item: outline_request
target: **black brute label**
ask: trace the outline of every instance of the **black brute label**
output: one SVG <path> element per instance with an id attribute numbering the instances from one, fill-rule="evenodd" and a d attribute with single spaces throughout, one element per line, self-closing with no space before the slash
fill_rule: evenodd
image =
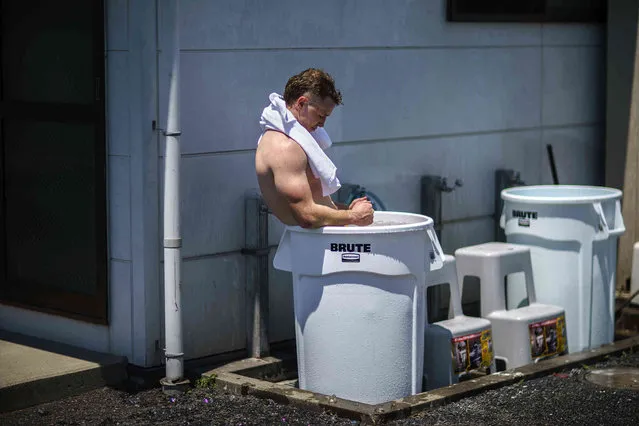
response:
<path id="1" fill-rule="evenodd" d="M 518 225 L 524 227 L 529 227 L 531 220 L 536 220 L 538 217 L 538 212 L 534 211 L 530 211 L 512 210 L 512 215 L 514 218 L 518 218 Z"/>
<path id="2" fill-rule="evenodd" d="M 371 243 L 330 243 L 330 251 L 334 252 L 355 253 L 360 253 L 362 252 L 367 253 L 371 253 Z"/>

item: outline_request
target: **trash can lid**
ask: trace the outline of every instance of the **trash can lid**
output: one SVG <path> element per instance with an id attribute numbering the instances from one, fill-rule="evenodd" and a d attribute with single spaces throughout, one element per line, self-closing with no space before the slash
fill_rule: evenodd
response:
<path id="1" fill-rule="evenodd" d="M 346 225 L 348 226 L 327 226 L 315 229 L 302 228 L 298 226 L 290 226 L 286 228 L 290 231 L 295 232 L 321 234 L 376 234 L 414 231 L 423 229 L 433 226 L 433 220 L 429 217 L 423 215 L 411 213 L 386 211 L 376 211 L 374 214 L 374 220 L 373 224 L 366 226 Z"/>
<path id="2" fill-rule="evenodd" d="M 567 185 L 540 185 L 536 186 L 523 186 L 504 189 L 501 193 L 501 199 L 508 201 L 532 204 L 584 204 L 619 199 L 622 195 L 622 191 L 614 188 L 591 186 Z"/>

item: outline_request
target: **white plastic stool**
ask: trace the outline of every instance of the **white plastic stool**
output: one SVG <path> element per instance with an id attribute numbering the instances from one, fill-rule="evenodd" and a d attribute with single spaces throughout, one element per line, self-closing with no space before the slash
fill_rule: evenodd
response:
<path id="1" fill-rule="evenodd" d="M 492 343 L 492 330 L 490 322 L 486 319 L 463 316 L 455 258 L 450 255 L 445 255 L 443 267 L 428 274 L 426 287 L 443 284 L 448 284 L 450 288 L 450 301 L 453 318 L 425 325 L 424 356 L 424 389 L 427 391 L 457 383 L 462 377 L 480 369 L 484 369 L 490 373 L 495 371 Z"/>
<path id="2" fill-rule="evenodd" d="M 463 284 L 464 277 L 473 276 L 480 278 L 481 316 L 489 320 L 492 325 L 496 358 L 504 361 L 507 369 L 514 368 L 568 352 L 565 318 L 565 313 L 562 307 L 536 303 L 529 246 L 492 242 L 458 249 L 455 253 L 459 282 Z M 524 272 L 529 305 L 506 311 L 505 276 L 519 272 Z"/>

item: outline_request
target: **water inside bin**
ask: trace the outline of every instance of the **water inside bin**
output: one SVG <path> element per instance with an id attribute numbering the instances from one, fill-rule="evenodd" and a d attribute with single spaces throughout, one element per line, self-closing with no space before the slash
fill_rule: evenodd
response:
<path id="1" fill-rule="evenodd" d="M 414 223 L 414 222 L 408 221 L 404 221 L 382 220 L 373 220 L 375 221 L 371 224 L 364 227 L 376 227 L 391 226 L 406 225 Z M 359 225 L 347 225 L 344 227 L 362 227 Z"/>
<path id="2" fill-rule="evenodd" d="M 399 225 L 403 225 L 411 223 L 411 222 L 396 221 L 390 220 L 374 220 L 374 222 L 370 225 L 368 226 L 388 226 Z"/>
<path id="3" fill-rule="evenodd" d="M 412 225 L 426 225 L 426 222 L 432 219 L 425 216 L 417 214 L 398 212 L 382 211 L 378 212 L 376 211 L 374 215 L 373 222 L 372 224 L 366 226 L 352 225 L 346 225 L 346 228 L 360 228 L 383 227 L 387 228 L 392 227 L 404 227 Z"/>

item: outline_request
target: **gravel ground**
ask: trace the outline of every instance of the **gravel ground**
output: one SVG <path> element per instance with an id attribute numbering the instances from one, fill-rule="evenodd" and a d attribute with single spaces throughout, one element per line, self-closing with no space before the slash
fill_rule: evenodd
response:
<path id="1" fill-rule="evenodd" d="M 327 414 L 321 414 L 278 404 L 269 400 L 260 399 L 250 396 L 239 396 L 226 393 L 213 389 L 195 389 L 183 396 L 174 400 L 164 395 L 160 389 L 154 389 L 132 394 L 107 388 L 103 388 L 79 396 L 18 411 L 0 416 L 0 424 L 4 426 L 15 425 L 201 425 L 297 425 L 352 425 L 350 421 Z"/>
<path id="2" fill-rule="evenodd" d="M 168 398 L 158 389 L 135 392 L 105 388 L 67 399 L 1 415 L 0 422 L 3 426 L 14 425 L 205 425 L 354 425 L 359 423 L 324 413 L 322 414 L 279 404 L 250 396 L 237 396 L 212 388 L 200 387 L 177 399 Z M 491 391 L 409 418 L 388 423 L 392 425 L 420 425 L 424 424 L 453 425 L 639 425 L 639 391 L 617 390 L 598 386 L 585 381 L 584 377 L 590 369 L 614 366 L 626 366 L 639 367 L 639 353 L 609 359 L 604 362 L 585 368 L 575 369 Z"/>
<path id="3" fill-rule="evenodd" d="M 420 425 L 425 424 L 442 425 L 639 425 L 639 392 L 631 390 L 622 390 L 599 386 L 584 380 L 589 370 L 615 366 L 639 367 L 639 353 L 634 355 L 613 358 L 586 368 L 574 369 L 480 394 L 420 415 L 415 418 L 398 421 L 396 425 Z"/>

